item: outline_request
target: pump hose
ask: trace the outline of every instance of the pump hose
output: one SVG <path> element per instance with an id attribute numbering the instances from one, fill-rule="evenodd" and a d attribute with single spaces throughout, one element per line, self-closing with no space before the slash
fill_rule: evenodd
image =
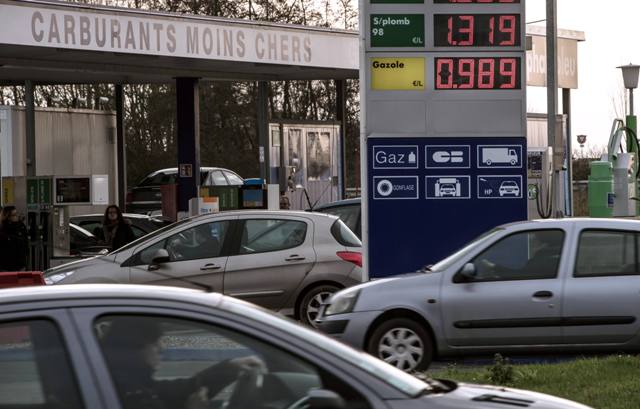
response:
<path id="1" fill-rule="evenodd" d="M 631 134 L 632 138 L 633 141 L 638 151 L 639 156 L 640 154 L 640 144 L 638 141 L 636 132 L 630 128 L 626 127 L 624 127 L 625 132 L 629 132 Z M 637 156 L 636 160 L 636 164 L 637 170 L 636 169 L 635 179 L 637 180 L 640 174 L 640 163 L 637 162 L 640 160 Z"/>

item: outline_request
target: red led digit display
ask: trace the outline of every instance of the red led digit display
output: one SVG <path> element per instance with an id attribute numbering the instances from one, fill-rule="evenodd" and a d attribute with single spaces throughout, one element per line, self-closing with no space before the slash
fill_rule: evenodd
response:
<path id="1" fill-rule="evenodd" d="M 503 89 L 521 89 L 521 59 L 516 57 L 481 58 L 479 57 L 461 57 L 457 58 L 435 58 L 435 89 L 440 90 L 472 89 L 477 90 L 486 89 L 490 90 Z"/>
<path id="2" fill-rule="evenodd" d="M 521 43 L 520 35 L 521 35 L 520 14 L 435 14 L 434 19 L 434 46 L 440 47 L 519 47 Z"/>
<path id="3" fill-rule="evenodd" d="M 434 0 L 434 4 L 455 4 L 462 3 L 460 4 L 481 3 L 485 3 L 506 4 L 511 4 L 515 3 L 519 4 L 521 0 Z"/>

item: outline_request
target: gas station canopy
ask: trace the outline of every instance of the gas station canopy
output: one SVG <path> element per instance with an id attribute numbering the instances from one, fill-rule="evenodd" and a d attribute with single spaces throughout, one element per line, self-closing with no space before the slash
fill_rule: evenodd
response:
<path id="1" fill-rule="evenodd" d="M 359 42 L 358 32 L 189 15 L 39 0 L 0 0 L 0 85 L 22 84 L 27 80 L 42 84 L 79 83 L 168 83 L 179 77 L 192 77 L 204 80 L 264 80 L 345 79 L 358 77 Z"/>

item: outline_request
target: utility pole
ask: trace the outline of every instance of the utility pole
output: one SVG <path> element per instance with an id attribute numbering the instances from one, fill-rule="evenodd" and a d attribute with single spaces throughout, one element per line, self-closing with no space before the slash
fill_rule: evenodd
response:
<path id="1" fill-rule="evenodd" d="M 563 204 L 562 186 L 560 178 L 560 172 L 562 168 L 563 155 L 559 151 L 563 143 L 557 143 L 557 137 L 562 141 L 563 135 L 558 135 L 556 131 L 556 117 L 558 109 L 557 64 L 557 13 L 556 0 L 546 0 L 546 28 L 547 62 L 546 82 L 547 86 L 547 124 L 548 146 L 553 147 L 553 154 L 552 193 L 553 197 L 552 204 L 552 217 L 562 217 L 564 208 Z"/>

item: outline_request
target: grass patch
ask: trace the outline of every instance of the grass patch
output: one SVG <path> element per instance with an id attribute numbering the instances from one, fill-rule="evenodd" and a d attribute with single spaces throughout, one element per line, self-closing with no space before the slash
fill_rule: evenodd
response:
<path id="1" fill-rule="evenodd" d="M 507 380 L 502 385 L 545 393 L 579 402 L 597 409 L 640 409 L 640 356 L 622 355 L 605 357 L 585 358 L 569 362 L 548 364 L 512 365 L 507 361 L 496 358 L 496 362 L 492 366 L 469 368 L 457 368 L 453 365 L 443 370 L 430 371 L 426 374 L 433 378 L 444 378 L 467 383 L 501 384 L 495 379 Z"/>

